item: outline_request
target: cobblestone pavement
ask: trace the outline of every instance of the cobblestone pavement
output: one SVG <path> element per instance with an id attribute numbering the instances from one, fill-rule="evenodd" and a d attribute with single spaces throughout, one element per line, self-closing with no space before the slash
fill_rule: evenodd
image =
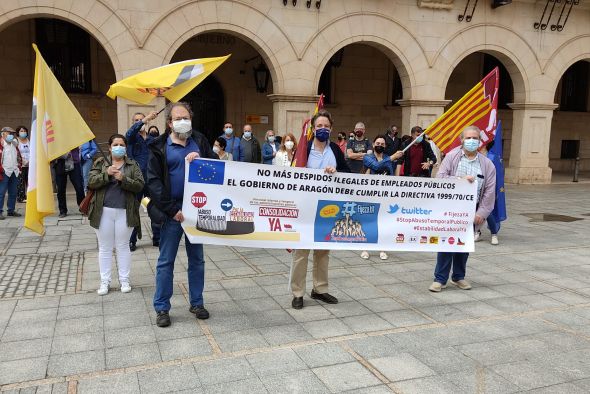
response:
<path id="1" fill-rule="evenodd" d="M 502 225 L 499 247 L 490 245 L 487 232 L 468 262 L 468 277 L 474 288 L 465 292 L 452 286 L 437 294 L 428 292 L 436 255 L 429 253 L 392 253 L 385 263 L 374 256 L 368 261 L 360 259 L 358 252 L 332 252 L 330 266 L 330 291 L 341 300 L 338 305 L 325 305 L 306 297 L 304 310 L 292 310 L 287 283 L 290 255 L 282 250 L 206 247 L 207 281 L 204 297 L 212 318 L 199 322 L 188 312 L 185 253 L 179 253 L 171 328 L 157 328 L 151 302 L 157 249 L 151 246 L 148 222 L 144 220 L 144 237 L 133 257 L 132 277 L 133 291 L 125 295 L 116 290 L 101 298 L 95 294 L 98 276 L 95 233 L 79 215 L 48 219 L 48 233 L 42 238 L 21 229 L 22 217 L 3 220 L 0 235 L 0 390 L 11 392 L 66 393 L 145 392 L 256 392 L 469 393 L 586 393 L 590 391 L 590 184 L 535 186 L 508 186 L 509 220 Z"/>

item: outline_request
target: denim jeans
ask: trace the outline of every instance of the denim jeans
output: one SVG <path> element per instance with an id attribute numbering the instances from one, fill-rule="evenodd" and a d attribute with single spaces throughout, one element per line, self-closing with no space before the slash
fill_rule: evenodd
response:
<path id="1" fill-rule="evenodd" d="M 0 182 L 0 214 L 2 214 L 4 207 L 4 202 L 6 194 L 8 191 L 7 210 L 8 213 L 12 213 L 15 211 L 15 207 L 17 195 L 18 178 L 14 173 L 9 177 L 2 171 L 2 179 Z"/>
<path id="2" fill-rule="evenodd" d="M 83 182 L 84 192 L 87 193 L 88 189 L 88 183 L 89 173 L 91 169 L 93 164 L 93 160 L 92 159 L 82 160 L 82 170 Z"/>
<path id="3" fill-rule="evenodd" d="M 181 238 L 184 233 L 181 223 L 168 218 L 161 228 L 160 237 L 160 254 L 157 262 L 156 271 L 156 288 L 153 301 L 154 308 L 156 312 L 165 311 L 169 311 L 171 307 L 170 302 L 173 292 L 174 265 Z M 191 244 L 185 236 L 185 246 L 188 259 L 188 278 L 190 302 L 191 306 L 203 306 L 203 297 L 205 266 L 203 244 Z"/>
<path id="4" fill-rule="evenodd" d="M 453 274 L 452 275 L 452 280 L 455 281 L 461 280 L 465 278 L 466 270 L 466 264 L 468 259 L 469 253 L 447 252 L 439 252 L 437 255 L 437 262 L 434 273 L 435 281 L 444 285 L 448 281 L 450 272 L 452 267 Z"/>
<path id="5" fill-rule="evenodd" d="M 490 231 L 492 235 L 497 235 L 499 231 L 499 225 L 496 221 L 493 215 L 490 214 L 487 219 L 487 224 Z"/>

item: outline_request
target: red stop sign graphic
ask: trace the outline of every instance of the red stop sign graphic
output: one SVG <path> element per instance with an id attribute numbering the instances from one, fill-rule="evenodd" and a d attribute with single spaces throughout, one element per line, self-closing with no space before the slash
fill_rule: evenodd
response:
<path id="1" fill-rule="evenodd" d="M 191 202 L 195 207 L 200 208 L 201 208 L 206 205 L 207 201 L 207 196 L 202 192 L 195 192 L 191 198 Z"/>

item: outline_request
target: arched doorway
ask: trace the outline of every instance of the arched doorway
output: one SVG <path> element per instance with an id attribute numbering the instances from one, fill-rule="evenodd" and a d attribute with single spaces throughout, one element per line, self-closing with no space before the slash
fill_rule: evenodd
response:
<path id="1" fill-rule="evenodd" d="M 394 64 L 380 49 L 369 44 L 355 43 L 343 47 L 332 56 L 323 69 L 319 81 L 317 93 L 325 95 L 325 105 L 335 118 L 335 130 L 348 132 L 353 130 L 356 122 L 363 122 L 366 127 L 366 137 L 371 138 L 378 134 L 384 133 L 387 128 L 393 124 L 397 125 L 401 132 L 402 112 L 401 108 L 396 101 L 403 98 L 403 89 L 400 74 Z"/>
<path id="2" fill-rule="evenodd" d="M 252 126 L 255 137 L 262 142 L 265 132 L 273 125 L 273 106 L 267 96 L 273 92 L 272 78 L 268 78 L 262 90 L 257 84 L 255 78 L 256 69 L 264 68 L 270 77 L 270 72 L 259 52 L 246 41 L 231 33 L 219 32 L 209 32 L 194 36 L 181 45 L 172 57 L 171 62 L 200 58 L 223 56 L 229 54 L 233 55 L 210 76 L 186 96 L 185 100 L 191 102 L 195 115 L 194 126 L 211 140 L 222 134 L 223 124 L 227 121 L 233 123 L 236 135 L 241 136 L 243 125 L 249 122 Z"/>
<path id="3" fill-rule="evenodd" d="M 225 101 L 223 89 L 217 78 L 211 75 L 181 100 L 189 103 L 194 112 L 193 121 L 193 129 L 201 132 L 206 135 L 210 143 L 219 135 L 225 121 Z"/>
<path id="4" fill-rule="evenodd" d="M 452 100 L 447 109 L 468 92 L 471 88 L 496 67 L 498 67 L 500 73 L 499 80 L 500 84 L 498 92 L 498 107 L 497 120 L 502 122 L 503 146 L 503 154 L 506 167 L 510 153 L 510 143 L 513 120 L 513 116 L 512 111 L 508 105 L 514 101 L 514 89 L 512 79 L 504 64 L 497 58 L 491 54 L 480 52 L 476 52 L 467 56 L 456 66 L 451 75 L 447 84 L 444 98 Z"/>
<path id="5" fill-rule="evenodd" d="M 23 125 L 30 127 L 35 56 L 30 43 L 36 42 L 44 58 L 70 99 L 99 141 L 105 141 L 109 136 L 117 131 L 117 115 L 116 102 L 108 98 L 104 94 L 116 79 L 112 62 L 101 44 L 89 33 L 77 25 L 65 20 L 53 18 L 32 18 L 19 21 L 8 26 L 0 32 L 0 42 L 5 43 L 4 48 L 5 52 L 11 54 L 5 58 L 0 69 L 0 106 L 10 108 L 3 116 L 4 125 L 16 126 Z"/>
<path id="6" fill-rule="evenodd" d="M 559 106 L 554 112 L 552 120 L 549 155 L 549 165 L 556 176 L 561 173 L 562 177 L 558 176 L 557 180 L 571 179 L 576 157 L 580 157 L 580 171 L 590 171 L 590 130 L 588 126 L 590 122 L 590 59 L 577 61 L 568 68 L 562 76 L 557 87 L 554 100 Z"/>

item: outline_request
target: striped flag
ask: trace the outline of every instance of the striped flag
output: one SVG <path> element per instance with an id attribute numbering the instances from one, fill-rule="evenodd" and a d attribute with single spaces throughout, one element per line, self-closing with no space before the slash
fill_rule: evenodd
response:
<path id="1" fill-rule="evenodd" d="M 67 153 L 71 150 L 94 138 L 93 134 L 64 91 L 39 52 L 37 46 L 33 44 L 36 56 L 33 97 L 32 120 L 30 140 L 30 151 L 29 172 L 25 220 L 25 227 L 40 234 L 44 234 L 44 217 L 53 214 L 55 209 L 50 167 L 50 161 Z"/>
<path id="2" fill-rule="evenodd" d="M 313 139 L 314 134 L 313 130 L 313 126 L 310 118 L 305 121 L 302 128 L 302 132 L 297 147 L 298 147 L 292 164 L 293 167 L 306 167 L 307 163 L 307 146 L 309 142 Z M 314 117 L 324 106 L 324 95 L 320 93 L 320 96 L 315 108 L 314 113 Z"/>
<path id="3" fill-rule="evenodd" d="M 499 80 L 499 73 L 498 66 L 492 71 L 431 125 L 427 128 L 426 133 L 443 153 L 447 153 L 454 148 L 461 144 L 460 138 L 460 134 L 463 129 L 468 126 L 473 125 L 477 126 L 482 131 L 481 136 L 481 142 L 483 146 L 493 139 L 495 134 Z"/>
<path id="4" fill-rule="evenodd" d="M 107 96 L 113 99 L 120 97 L 142 104 L 148 104 L 156 97 L 164 97 L 173 102 L 177 102 L 192 90 L 218 67 L 232 55 L 228 55 L 223 57 L 207 58 L 188 60 L 170 64 L 149 70 L 133 75 L 110 86 Z"/>

